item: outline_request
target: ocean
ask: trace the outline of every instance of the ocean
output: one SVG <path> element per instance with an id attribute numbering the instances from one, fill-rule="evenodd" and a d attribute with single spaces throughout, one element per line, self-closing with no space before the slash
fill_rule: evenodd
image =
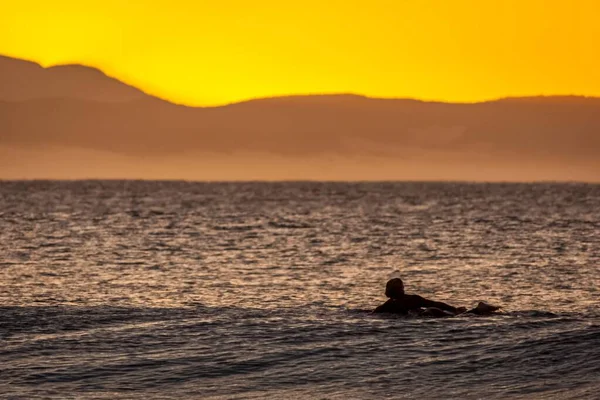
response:
<path id="1" fill-rule="evenodd" d="M 0 181 L 0 397 L 14 399 L 56 398 L 61 399 L 384 399 L 600 399 L 600 185 L 567 183 L 516 184 L 391 182 L 363 183 L 292 182 L 286 183 L 211 183 L 132 181 Z M 384 283 L 392 276 L 402 276 L 407 292 L 459 306 L 472 307 L 480 300 L 503 307 L 500 314 L 489 316 L 461 316 L 440 319 L 371 314 L 372 309 L 385 301 Z"/>

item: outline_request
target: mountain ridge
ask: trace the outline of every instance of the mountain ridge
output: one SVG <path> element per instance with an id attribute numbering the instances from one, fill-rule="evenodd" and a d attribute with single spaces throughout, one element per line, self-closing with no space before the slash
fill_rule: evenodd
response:
<path id="1" fill-rule="evenodd" d="M 39 98 L 70 97 L 81 99 L 88 99 L 109 102 L 121 102 L 143 97 L 147 94 L 141 90 L 125 83 L 116 78 L 110 77 L 100 69 L 74 64 L 57 65 L 46 68 L 35 62 L 0 55 L 0 100 L 15 101 L 25 101 Z"/>
<path id="2" fill-rule="evenodd" d="M 449 164 L 460 166 L 457 171 L 486 168 L 505 171 L 519 170 L 520 165 L 530 169 L 543 168 L 585 168 L 587 176 L 600 176 L 600 98 L 564 96 L 509 98 L 477 103 L 456 103 L 432 102 L 415 99 L 383 99 L 351 94 L 300 95 L 257 99 L 211 107 L 196 107 L 181 105 L 150 95 L 106 75 L 99 70 L 88 71 L 86 67 L 74 65 L 44 69 L 32 63 L 18 61 L 12 73 L 19 75 L 19 69 L 50 72 L 49 79 L 54 83 L 37 91 L 31 84 L 26 87 L 26 95 L 17 102 L 19 88 L 13 84 L 13 99 L 2 98 L 5 76 L 0 75 L 0 147 L 41 151 L 52 159 L 51 148 L 83 149 L 151 160 L 195 155 L 192 160 L 211 153 L 215 160 L 236 160 L 228 156 L 243 153 L 247 163 L 262 163 L 266 155 L 283 160 L 297 160 L 299 167 L 320 160 L 339 159 L 349 163 L 356 157 L 385 161 L 386 168 L 425 168 L 432 164 L 443 177 Z M 374 168 L 379 164 L 371 160 L 364 168 Z M 0 58 L 0 71 L 9 69 Z M 93 93 L 94 88 L 101 88 L 101 97 Z M 38 75 L 28 83 L 41 82 Z M 239 166 L 242 174 L 248 166 Z M 300 178 L 313 179 L 300 174 Z"/>
<path id="3" fill-rule="evenodd" d="M 139 97 L 148 96 L 180 106 L 191 108 L 213 108 L 259 101 L 265 102 L 276 101 L 282 101 L 332 99 L 356 99 L 390 101 L 408 101 L 424 103 L 445 104 L 480 104 L 500 102 L 561 102 L 600 101 L 600 97 L 586 96 L 573 94 L 541 95 L 533 95 L 516 97 L 512 96 L 471 102 L 454 102 L 438 100 L 431 100 L 403 97 L 375 97 L 354 93 L 329 93 L 295 94 L 254 98 L 234 102 L 220 105 L 206 106 L 195 106 L 183 104 L 148 93 L 142 89 L 107 74 L 99 68 L 75 63 L 59 64 L 45 67 L 36 62 L 0 54 L 0 100 L 8 100 L 1 98 L 3 94 L 1 88 L 7 84 L 6 74 L 2 79 L 2 73 L 8 64 L 25 65 L 30 69 L 35 69 L 52 73 L 58 71 L 62 72 L 85 71 L 127 87 L 138 93 Z"/>

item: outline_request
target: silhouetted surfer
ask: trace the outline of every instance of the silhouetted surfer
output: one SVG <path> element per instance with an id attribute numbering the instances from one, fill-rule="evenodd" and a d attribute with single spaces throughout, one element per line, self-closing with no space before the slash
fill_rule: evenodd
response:
<path id="1" fill-rule="evenodd" d="M 424 298 L 418 295 L 413 295 L 405 294 L 403 282 L 400 278 L 393 278 L 386 283 L 385 295 L 390 299 L 375 309 L 374 313 L 390 313 L 406 315 L 414 313 L 418 315 L 431 316 L 450 316 L 462 313 L 467 309 L 463 307 L 457 308 L 442 302 L 435 301 Z"/>
<path id="2" fill-rule="evenodd" d="M 464 313 L 469 313 L 479 315 L 485 315 L 492 314 L 500 308 L 481 302 L 474 308 L 468 311 L 465 307 L 454 307 L 445 303 L 431 300 L 422 297 L 418 295 L 413 295 L 405 294 L 403 282 L 400 278 L 393 278 L 387 282 L 386 286 L 385 295 L 390 299 L 385 303 L 377 307 L 374 311 L 376 313 L 389 313 L 406 315 L 413 314 L 411 315 L 438 317 L 452 316 Z"/>

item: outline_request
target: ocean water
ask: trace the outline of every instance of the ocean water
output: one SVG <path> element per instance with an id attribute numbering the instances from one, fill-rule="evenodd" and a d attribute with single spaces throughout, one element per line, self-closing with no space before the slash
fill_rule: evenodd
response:
<path id="1" fill-rule="evenodd" d="M 315 399 L 370 399 L 393 398 L 438 399 L 600 399 L 600 185 L 570 184 L 351 183 L 227 183 L 84 181 L 80 182 L 0 182 L 0 398 L 32 398 Z M 384 301 L 384 284 L 394 273 L 403 277 L 407 291 L 467 308 L 482 300 L 504 307 L 501 315 L 422 319 L 370 314 L 371 310 Z"/>

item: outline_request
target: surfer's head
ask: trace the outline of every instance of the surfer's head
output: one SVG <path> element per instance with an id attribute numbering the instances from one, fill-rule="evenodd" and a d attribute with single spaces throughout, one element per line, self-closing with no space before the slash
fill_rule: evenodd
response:
<path id="1" fill-rule="evenodd" d="M 390 298 L 395 299 L 402 297 L 404 294 L 404 288 L 402 280 L 399 278 L 394 278 L 390 280 L 389 280 L 386 285 L 385 295 Z"/>

